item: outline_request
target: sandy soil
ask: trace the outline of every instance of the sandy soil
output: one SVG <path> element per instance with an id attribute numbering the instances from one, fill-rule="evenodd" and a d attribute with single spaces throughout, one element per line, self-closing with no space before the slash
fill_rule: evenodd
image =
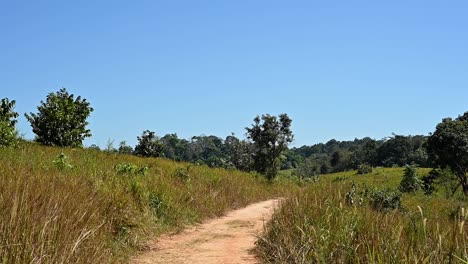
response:
<path id="1" fill-rule="evenodd" d="M 161 263 L 191 263 L 195 264 L 200 263 L 204 264 L 221 263 L 231 264 L 238 263 L 257 263 L 254 255 L 250 252 L 254 245 L 257 236 L 262 230 L 263 224 L 267 222 L 270 218 L 274 207 L 278 204 L 278 200 L 267 200 L 269 201 L 260 202 L 238 210 L 232 211 L 223 217 L 211 220 L 174 235 L 163 236 L 150 245 L 149 249 L 132 260 L 131 263 L 138 264 Z"/>

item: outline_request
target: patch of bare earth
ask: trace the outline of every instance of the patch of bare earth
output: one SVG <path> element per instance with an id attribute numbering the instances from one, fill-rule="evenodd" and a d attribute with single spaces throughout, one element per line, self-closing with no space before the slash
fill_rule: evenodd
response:
<path id="1" fill-rule="evenodd" d="M 256 238 L 263 229 L 263 224 L 270 220 L 274 207 L 278 204 L 278 200 L 269 200 L 262 202 L 253 204 L 242 209 L 232 211 L 223 217 L 211 220 L 186 230 L 178 234 L 162 236 L 150 246 L 148 250 L 132 260 L 131 263 L 138 264 L 163 263 L 191 263 L 195 264 L 200 263 L 204 264 L 221 263 L 231 264 L 238 263 L 257 263 L 256 258 L 251 252 L 255 245 Z"/>

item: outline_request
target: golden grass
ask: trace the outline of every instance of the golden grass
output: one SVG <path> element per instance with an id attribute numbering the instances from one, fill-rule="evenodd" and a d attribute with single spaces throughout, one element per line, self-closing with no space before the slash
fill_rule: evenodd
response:
<path id="1" fill-rule="evenodd" d="M 374 210 L 364 202 L 363 206 L 346 204 L 346 193 L 352 189 L 350 182 L 334 182 L 330 180 L 314 184 L 283 201 L 282 205 L 275 213 L 272 220 L 267 226 L 264 234 L 258 241 L 257 252 L 264 263 L 457 263 L 468 260 L 468 232 L 465 222 L 467 218 L 466 203 L 440 198 L 424 197 L 420 194 L 403 196 L 404 209 L 384 212 Z M 397 173 L 391 169 L 387 174 Z M 388 183 L 392 183 L 391 178 Z"/>
<path id="2" fill-rule="evenodd" d="M 161 159 L 143 158 L 127 155 L 109 154 L 93 150 L 54 148 L 30 143 L 21 143 L 17 149 L 0 149 L 0 263 L 106 263 L 125 262 L 131 254 L 151 236 L 181 228 L 185 225 L 195 223 L 209 217 L 220 216 L 228 210 L 261 200 L 280 195 L 292 187 L 286 183 L 276 184 L 269 184 L 260 177 L 232 170 L 214 169 Z M 146 175 L 135 173 L 118 173 L 114 167 L 123 163 L 131 163 L 139 167 L 148 166 Z M 68 162 L 72 167 L 66 166 L 62 168 L 53 162 L 61 152 L 68 156 Z"/>

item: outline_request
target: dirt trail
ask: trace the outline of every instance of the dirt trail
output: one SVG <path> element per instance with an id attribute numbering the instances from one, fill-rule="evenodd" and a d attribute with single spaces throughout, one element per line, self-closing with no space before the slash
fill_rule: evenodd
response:
<path id="1" fill-rule="evenodd" d="M 150 249 L 131 261 L 131 263 L 138 264 L 163 263 L 200 263 L 204 264 L 221 263 L 231 264 L 238 263 L 257 263 L 254 255 L 249 252 L 254 246 L 256 240 L 256 236 L 262 231 L 263 224 L 270 219 L 274 207 L 278 204 L 278 200 L 270 200 L 253 204 L 238 210 L 232 211 L 225 216 L 220 218 L 214 219 L 186 230 L 178 234 L 169 236 L 164 236 L 150 246 Z"/>

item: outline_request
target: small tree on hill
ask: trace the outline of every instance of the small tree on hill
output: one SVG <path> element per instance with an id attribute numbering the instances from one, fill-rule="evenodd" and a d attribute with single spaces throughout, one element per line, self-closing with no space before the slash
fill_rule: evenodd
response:
<path id="1" fill-rule="evenodd" d="M 276 176 L 279 168 L 281 155 L 287 148 L 288 144 L 292 142 L 293 138 L 293 134 L 290 128 L 292 121 L 287 114 L 280 114 L 279 117 L 268 115 L 262 115 L 261 119 L 258 115 L 254 120 L 254 123 L 251 128 L 246 128 L 248 138 L 254 142 L 254 169 L 258 172 L 265 175 L 268 180 L 273 180 Z"/>
<path id="2" fill-rule="evenodd" d="M 64 87 L 57 92 L 48 94 L 45 102 L 41 101 L 41 105 L 37 107 L 38 113 L 25 114 L 25 116 L 30 123 L 36 136 L 36 141 L 45 145 L 77 147 L 81 147 L 84 139 L 91 136 L 90 130 L 85 128 L 89 123 L 86 121 L 93 109 L 87 101 L 79 96 L 75 99 L 73 94 L 69 94 Z"/>
<path id="3" fill-rule="evenodd" d="M 156 136 L 155 132 L 147 130 L 145 130 L 142 135 L 142 136 L 137 137 L 138 143 L 135 148 L 134 153 L 136 155 L 142 156 L 145 157 L 161 157 L 163 153 L 163 145 L 159 142 L 157 137 Z"/>
<path id="4" fill-rule="evenodd" d="M 463 115 L 453 120 L 450 118 L 443 119 L 442 122 L 437 125 L 436 130 L 429 138 L 426 145 L 429 157 L 435 165 L 443 168 L 447 168 L 451 169 L 458 179 L 459 183 L 457 187 L 462 186 L 463 192 L 465 196 L 468 196 L 468 127 L 468 112 L 465 112 Z"/>
<path id="5" fill-rule="evenodd" d="M 15 100 L 9 101 L 9 98 L 5 98 L 0 101 L 0 146 L 8 147 L 13 145 L 17 142 L 18 138 L 18 134 L 15 128 L 17 122 L 16 118 L 18 117 L 18 113 L 13 110 L 15 105 Z"/>
<path id="6" fill-rule="evenodd" d="M 406 165 L 404 175 L 400 184 L 399 188 L 401 192 L 408 192 L 412 193 L 422 188 L 422 181 L 417 176 L 417 167 L 413 165 Z"/>

